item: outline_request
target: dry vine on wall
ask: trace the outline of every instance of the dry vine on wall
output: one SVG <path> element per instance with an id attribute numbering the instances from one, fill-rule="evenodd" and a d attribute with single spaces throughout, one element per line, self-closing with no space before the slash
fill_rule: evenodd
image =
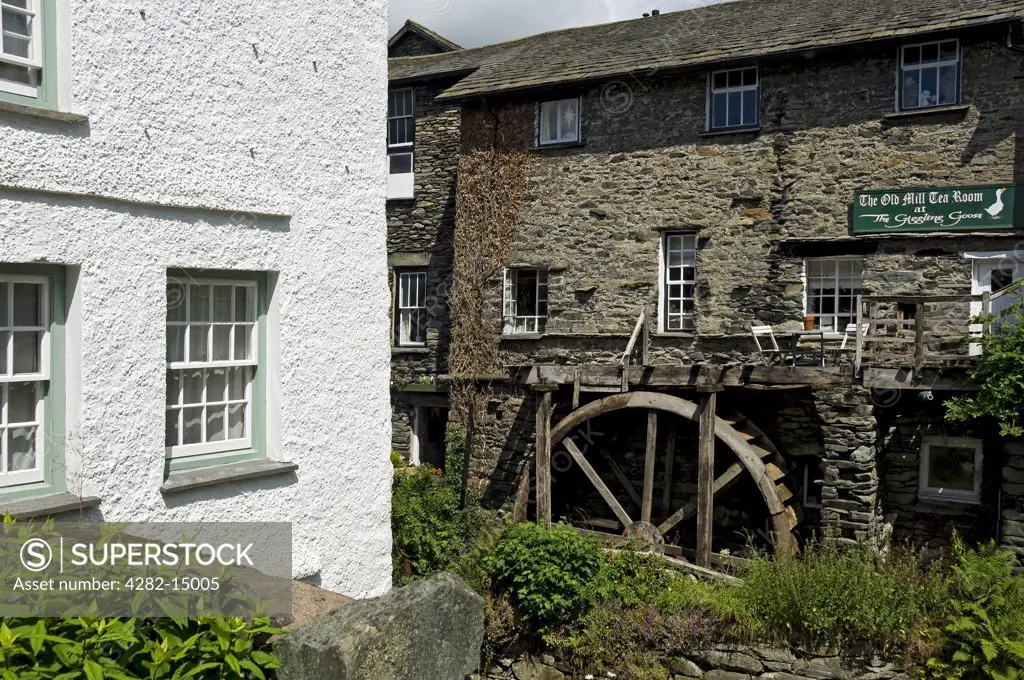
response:
<path id="1" fill-rule="evenodd" d="M 451 419 L 465 429 L 472 408 L 474 422 L 481 422 L 485 400 L 485 377 L 503 372 L 499 350 L 501 330 L 501 278 L 523 219 L 523 202 L 529 174 L 527 153 L 532 125 L 531 107 L 520 105 L 495 108 L 464 108 L 462 124 L 463 149 L 459 159 L 453 274 L 449 300 L 452 323 L 449 359 Z M 479 451 L 484 444 L 479 437 L 472 437 L 472 448 Z M 473 457 L 473 450 L 464 454 Z"/>

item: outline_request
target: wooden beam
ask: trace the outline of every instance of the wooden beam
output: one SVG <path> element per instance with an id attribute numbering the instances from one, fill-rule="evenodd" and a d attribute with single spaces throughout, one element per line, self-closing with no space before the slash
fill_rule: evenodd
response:
<path id="1" fill-rule="evenodd" d="M 658 527 L 659 531 L 663 534 L 667 533 L 679 523 L 691 517 L 698 510 L 698 501 L 694 499 L 678 510 L 662 522 Z M 739 478 L 745 469 L 738 463 L 734 463 L 714 481 L 713 494 L 717 494 L 724 489 L 729 487 Z"/>
<path id="2" fill-rule="evenodd" d="M 654 480 L 656 463 L 657 423 L 658 416 L 657 411 L 652 410 L 648 412 L 647 436 L 645 454 L 645 460 L 641 520 L 645 522 L 650 522 L 652 516 Z"/>
<path id="3" fill-rule="evenodd" d="M 694 387 L 707 383 L 709 376 L 701 371 L 699 366 L 660 365 L 644 367 L 633 366 L 626 372 L 623 366 L 591 364 L 579 367 L 543 364 L 531 367 L 529 371 L 516 372 L 516 381 L 530 385 L 545 383 L 571 385 L 575 382 L 577 367 L 580 371 L 581 392 L 602 391 L 604 387 L 620 391 L 625 377 L 630 387 Z M 781 366 L 767 367 L 750 365 L 724 367 L 714 381 L 731 388 L 758 384 L 820 387 L 852 384 L 853 378 L 852 370 L 843 367 Z"/>
<path id="4" fill-rule="evenodd" d="M 642 337 L 642 350 L 641 361 L 642 365 L 646 366 L 650 364 L 650 327 L 651 317 L 648 306 L 645 306 L 644 311 L 644 321 Z"/>
<path id="5" fill-rule="evenodd" d="M 708 568 L 711 564 L 713 512 L 713 505 L 715 430 L 717 399 L 717 392 L 712 391 L 701 395 L 699 427 L 698 468 L 697 552 L 696 561 L 698 566 Z"/>
<path id="6" fill-rule="evenodd" d="M 561 441 L 573 459 L 596 489 L 624 527 L 629 527 L 633 521 L 594 469 L 589 463 L 572 440 L 567 438 Z"/>
<path id="7" fill-rule="evenodd" d="M 535 458 L 536 480 L 536 504 L 537 522 L 546 526 L 551 525 L 551 436 L 552 391 L 544 391 L 540 396 L 536 414 L 536 453 Z"/>
<path id="8" fill-rule="evenodd" d="M 572 409 L 574 410 L 579 407 L 580 400 L 581 380 L 581 369 L 576 368 L 573 384 Z"/>
<path id="9" fill-rule="evenodd" d="M 668 424 L 664 474 L 664 483 L 662 496 L 661 515 L 663 518 L 671 511 L 673 486 L 673 472 L 677 429 L 676 420 L 671 417 Z"/>

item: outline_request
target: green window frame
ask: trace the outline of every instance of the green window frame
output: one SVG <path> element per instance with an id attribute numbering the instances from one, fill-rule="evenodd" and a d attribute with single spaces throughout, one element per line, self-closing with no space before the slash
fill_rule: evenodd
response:
<path id="1" fill-rule="evenodd" d="M 217 270 L 171 269 L 167 275 L 167 363 L 167 389 L 165 425 L 165 476 L 176 473 L 267 458 L 266 431 L 268 354 L 267 349 L 267 321 L 268 299 L 267 274 L 262 272 Z M 194 403 L 185 396 L 184 376 L 176 381 L 174 376 L 186 371 L 204 371 L 201 422 L 205 441 L 208 412 L 212 408 L 221 408 L 220 404 L 210 406 L 209 401 L 220 402 L 222 398 L 210 398 L 208 394 L 209 372 L 243 370 L 235 363 L 213 361 L 212 345 L 208 345 L 211 360 L 190 363 L 177 361 L 185 357 L 172 354 L 172 329 L 180 324 L 181 315 L 174 312 L 182 294 L 192 295 L 191 287 L 202 288 L 207 286 L 233 286 L 233 291 L 253 286 L 255 293 L 255 316 L 250 338 L 252 352 L 248 370 L 252 371 L 249 381 L 245 425 L 248 436 L 245 442 L 227 439 L 230 415 L 226 414 L 222 425 L 225 431 L 224 447 L 218 447 L 209 441 L 202 442 L 205 446 L 196 447 L 197 453 L 181 454 L 172 449 L 181 450 L 181 446 L 171 447 L 172 434 L 183 445 L 185 436 L 183 430 L 185 403 Z M 225 383 L 225 400 L 231 401 L 230 387 Z M 183 419 L 175 427 L 171 421 L 179 416 Z M 235 326 L 248 326 L 249 322 L 242 319 Z M 235 347 L 235 330 L 232 330 L 231 348 Z M 195 327 L 189 315 L 186 322 Z M 230 410 L 233 405 L 228 403 L 223 407 Z M 196 405 L 186 410 L 199 410 Z M 179 339 L 176 335 L 173 342 L 178 343 Z M 210 342 L 214 342 L 211 329 Z"/>
<path id="2" fill-rule="evenodd" d="M 42 429 L 42 479 L 22 484 L 0 487 L 0 502 L 9 502 L 67 492 L 67 479 L 65 459 L 66 449 L 66 273 L 64 267 L 45 265 L 0 264 L 0 277 L 7 281 L 23 278 L 27 281 L 45 280 L 47 309 L 44 319 L 47 336 L 42 343 L 49 364 L 46 379 L 38 381 L 43 384 L 42 405 L 43 410 Z"/>
<path id="3" fill-rule="evenodd" d="M 25 94 L 25 85 L 16 81 L 0 78 L 0 101 L 25 107 L 55 111 L 59 110 L 58 38 L 57 23 L 58 13 L 57 0 L 28 0 L 27 5 L 36 15 L 31 19 L 39 24 L 38 30 L 33 32 L 33 40 L 38 40 L 38 45 L 34 45 L 34 58 L 26 60 L 35 64 L 29 67 L 35 72 L 37 83 L 32 89 L 34 94 Z M 15 67 L 24 65 L 16 58 L 0 54 L 0 63 L 5 63 Z M 13 13 L 20 8 L 12 4 L 5 11 Z"/>

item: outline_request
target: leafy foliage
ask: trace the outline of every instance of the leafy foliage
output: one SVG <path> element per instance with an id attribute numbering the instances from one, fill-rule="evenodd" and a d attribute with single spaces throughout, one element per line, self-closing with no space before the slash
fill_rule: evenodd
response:
<path id="1" fill-rule="evenodd" d="M 1022 406 L 1024 402 L 1024 307 L 1019 305 L 1012 308 L 991 333 L 981 339 L 983 354 L 969 375 L 980 387 L 976 393 L 952 398 L 946 404 L 946 420 L 953 422 L 971 421 L 982 418 L 993 417 L 998 421 L 1001 436 L 1018 437 L 1024 435 L 1024 426 L 1022 422 Z"/>
<path id="2" fill-rule="evenodd" d="M 487 568 L 495 587 L 506 594 L 525 622 L 542 635 L 556 626 L 571 623 L 583 613 L 590 584 L 601 568 L 602 556 L 598 543 L 581 536 L 570 527 L 560 525 L 549 529 L 535 524 L 510 525 L 503 532 L 493 553 L 487 559 Z"/>
<path id="3" fill-rule="evenodd" d="M 943 629 L 948 642 L 943 656 L 930 659 L 927 666 L 934 676 L 951 680 L 966 678 L 991 678 L 995 680 L 1018 680 L 1024 677 L 1024 578 L 1013 576 L 1014 554 L 990 542 L 976 550 L 967 549 L 956 536 L 954 542 L 955 564 L 953 568 L 954 616 Z"/>
<path id="4" fill-rule="evenodd" d="M 205 618 L 143 619 L 127 618 L 68 618 L 58 619 L 7 618 L 0 625 L 0 677 L 4 680 L 128 680 L 211 680 L 223 678 L 266 679 L 280 664 L 276 656 L 264 648 L 268 636 L 285 632 L 271 627 L 269 619 Z"/>

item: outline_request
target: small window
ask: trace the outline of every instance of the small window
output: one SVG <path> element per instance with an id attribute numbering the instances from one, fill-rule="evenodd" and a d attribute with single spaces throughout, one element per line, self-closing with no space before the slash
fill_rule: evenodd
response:
<path id="1" fill-rule="evenodd" d="M 710 77 L 709 118 L 709 130 L 717 130 L 731 128 L 752 127 L 759 124 L 759 76 L 757 67 L 713 72 Z"/>
<path id="2" fill-rule="evenodd" d="M 821 459 L 815 457 L 806 459 L 801 463 L 802 469 L 802 504 L 804 508 L 815 509 L 822 509 L 821 497 L 821 493 L 824 476 Z"/>
<path id="3" fill-rule="evenodd" d="M 0 0 L 0 16 L 2 23 L 0 46 L 0 91 L 36 98 L 42 75 L 42 17 L 40 13 L 42 0 Z"/>
<path id="4" fill-rule="evenodd" d="M 50 279 L 46 277 L 0 275 L 0 489 L 44 481 L 44 452 L 46 447 L 47 397 L 50 381 Z"/>
<path id="5" fill-rule="evenodd" d="M 389 91 L 388 122 L 388 149 L 410 147 L 414 144 L 415 132 L 414 99 L 414 90 L 410 88 Z"/>
<path id="6" fill-rule="evenodd" d="M 960 98 L 961 61 L 959 40 L 950 40 L 905 46 L 901 48 L 899 100 L 901 110 L 910 110 L 959 104 Z"/>
<path id="7" fill-rule="evenodd" d="M 920 463 L 920 476 L 919 493 L 920 497 L 935 500 L 975 503 L 980 502 L 983 453 L 981 440 L 963 437 L 926 436 L 922 441 Z"/>
<path id="8" fill-rule="evenodd" d="M 167 458 L 174 459 L 210 454 L 253 449 L 257 373 L 265 368 L 260 366 L 259 320 L 263 313 L 259 299 L 260 289 L 258 280 L 182 277 L 169 277 L 167 288 L 167 379 L 166 434 Z"/>
<path id="9" fill-rule="evenodd" d="M 667 331 L 693 331 L 695 327 L 695 300 L 697 244 L 697 234 L 665 234 L 663 244 L 664 285 L 662 291 L 663 328 Z"/>
<path id="10" fill-rule="evenodd" d="M 814 259 L 805 261 L 806 281 L 806 293 L 805 314 L 814 317 L 814 328 L 843 332 L 849 324 L 855 324 L 857 299 L 862 292 L 863 261 L 859 258 L 838 258 L 836 259 Z"/>
<path id="11" fill-rule="evenodd" d="M 426 342 L 427 310 L 426 297 L 426 271 L 404 271 L 398 273 L 397 278 L 396 342 L 396 346 L 424 346 Z"/>
<path id="12" fill-rule="evenodd" d="M 508 334 L 523 334 L 542 333 L 548 314 L 548 276 L 546 271 L 537 269 L 507 269 L 505 273 L 504 298 L 504 314 L 503 333 Z"/>
<path id="13" fill-rule="evenodd" d="M 580 138 L 580 98 L 572 98 L 563 100 L 540 103 L 539 114 L 539 134 L 538 141 L 539 145 L 561 144 L 578 142 Z"/>

